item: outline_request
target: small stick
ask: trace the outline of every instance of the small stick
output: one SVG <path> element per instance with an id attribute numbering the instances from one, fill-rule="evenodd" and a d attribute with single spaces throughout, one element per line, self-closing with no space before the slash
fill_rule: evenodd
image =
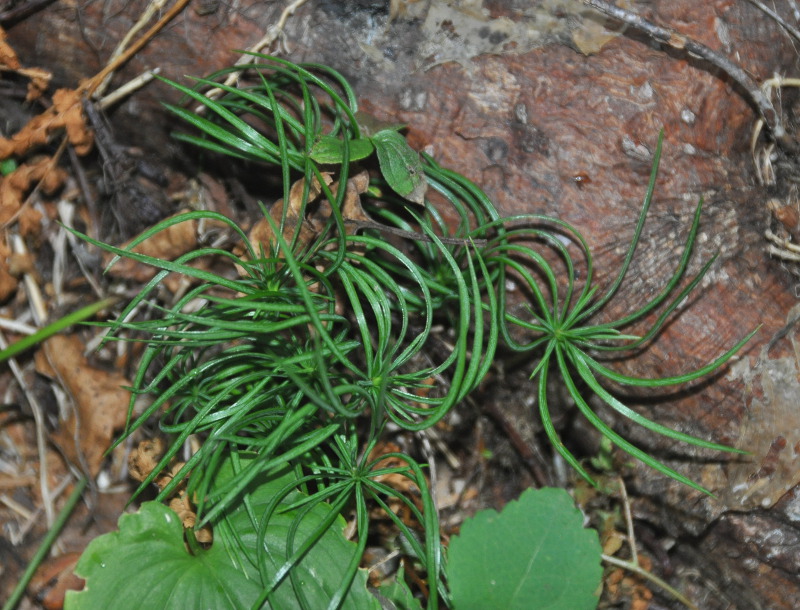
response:
<path id="1" fill-rule="evenodd" d="M 627 530 L 628 540 L 631 553 L 631 562 L 637 565 L 639 565 L 638 555 L 636 545 L 635 535 L 632 516 L 629 499 L 624 481 L 622 477 L 619 477 L 619 488 L 623 504 L 624 513 Z"/>
<path id="2" fill-rule="evenodd" d="M 184 7 L 188 4 L 189 0 L 176 0 L 176 3 L 163 15 L 161 19 L 157 22 L 124 52 L 116 58 L 110 61 L 102 70 L 80 85 L 79 90 L 84 91 L 88 96 L 92 96 L 108 75 L 115 71 L 132 57 L 140 50 L 170 21 L 182 11 Z"/>
<path id="3" fill-rule="evenodd" d="M 161 12 L 166 4 L 168 0 L 151 0 L 139 19 L 127 33 L 119 43 L 110 56 L 108 61 L 111 62 L 121 55 L 134 36 L 140 32 L 147 24 L 153 16 Z M 94 93 L 95 97 L 101 97 L 104 93 L 111 79 L 110 72 L 97 87 Z"/>
<path id="4" fill-rule="evenodd" d="M 39 480 L 40 490 L 48 527 L 52 527 L 55 515 L 53 496 L 48 484 L 47 449 L 44 415 L 44 411 L 28 385 L 16 359 L 10 357 L 8 361 L 10 369 L 31 407 L 35 425 L 37 449 L 39 461 Z M 8 344 L 4 336 L 0 332 L 0 349 L 6 349 Z"/>
<path id="5" fill-rule="evenodd" d="M 43 296 L 35 278 L 30 272 L 26 271 L 23 275 L 23 279 L 26 289 L 28 302 L 35 322 L 40 327 L 45 325 L 47 317 L 47 310 Z M 10 236 L 11 240 L 12 251 L 17 255 L 26 256 L 28 251 L 24 241 L 17 233 Z"/>
<path id="6" fill-rule="evenodd" d="M 773 19 L 790 34 L 800 41 L 800 30 L 794 27 L 773 10 L 768 7 L 758 0 L 749 0 L 751 3 Z"/>
<path id="7" fill-rule="evenodd" d="M 124 84 L 115 90 L 101 98 L 96 104 L 102 110 L 106 109 L 125 97 L 126 97 L 152 80 L 161 70 L 159 66 L 151 70 L 148 70 Z"/>
<path id="8" fill-rule="evenodd" d="M 265 35 L 256 43 L 247 49 L 247 53 L 257 53 L 262 49 L 271 45 L 282 33 L 286 23 L 296 10 L 308 1 L 306 0 L 296 0 L 289 5 L 286 6 L 279 17 L 278 22 L 269 27 Z M 249 64 L 254 63 L 255 56 L 248 54 L 242 54 L 234 64 L 241 67 L 241 69 L 231 72 L 224 81 L 224 85 L 229 86 L 233 85 L 237 80 L 243 71 L 247 69 Z M 214 88 L 206 93 L 206 98 L 215 99 L 224 91 L 219 88 Z M 201 111 L 206 107 L 202 105 L 198 111 Z"/>
<path id="9" fill-rule="evenodd" d="M 601 0 L 583 0 L 584 4 L 588 5 L 603 13 L 638 29 L 657 41 L 663 42 L 676 49 L 685 51 L 692 55 L 702 58 L 721 70 L 740 86 L 748 95 L 779 145 L 786 151 L 796 151 L 796 146 L 787 133 L 778 114 L 769 98 L 752 78 L 738 65 L 726 57 L 693 39 L 676 31 L 659 26 L 630 11 L 618 7 Z"/>

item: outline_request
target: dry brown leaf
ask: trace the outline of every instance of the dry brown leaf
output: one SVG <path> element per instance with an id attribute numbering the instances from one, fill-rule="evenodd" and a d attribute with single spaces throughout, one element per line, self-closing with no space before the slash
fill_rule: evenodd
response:
<path id="1" fill-rule="evenodd" d="M 93 142 L 93 134 L 87 127 L 83 113 L 81 94 L 80 90 L 59 89 L 53 95 L 53 105 L 42 113 L 33 118 L 19 131 L 10 138 L 0 138 L 0 159 L 4 159 L 14 155 L 23 156 L 36 146 L 46 144 L 49 138 L 54 132 L 65 129 L 69 141 L 73 146 L 77 154 L 84 155 L 91 150 Z"/>
<path id="2" fill-rule="evenodd" d="M 66 131 L 68 139 L 78 155 L 85 155 L 91 150 L 94 140 L 92 131 L 87 127 L 82 106 L 82 94 L 79 90 L 59 89 L 53 95 L 53 107 Z"/>
<path id="3" fill-rule="evenodd" d="M 111 372 L 92 366 L 83 355 L 84 342 L 77 336 L 56 335 L 46 340 L 35 355 L 36 370 L 40 373 L 56 379 L 73 400 L 74 410 L 49 437 L 72 463 L 83 465 L 94 478 L 99 472 L 105 451 L 109 446 L 116 431 L 124 427 L 131 393 L 123 388 L 131 383 L 115 370 Z"/>
<path id="4" fill-rule="evenodd" d="M 135 450 L 131 452 L 128 461 L 129 473 L 131 477 L 140 482 L 144 481 L 147 476 L 154 470 L 164 452 L 164 444 L 161 438 L 155 438 L 141 441 Z"/>
<path id="5" fill-rule="evenodd" d="M 0 238 L 0 302 L 4 301 L 15 293 L 18 283 L 17 278 L 12 275 L 9 268 L 9 259 L 12 252 L 6 241 Z"/>
<path id="6" fill-rule="evenodd" d="M 51 158 L 45 157 L 32 162 L 21 165 L 15 170 L 0 179 L 0 227 L 13 220 L 22 205 L 25 195 L 36 183 L 41 181 L 41 188 L 46 193 L 51 193 L 58 189 L 64 182 L 67 176 L 66 172 L 62 169 L 54 166 Z"/>
<path id="7" fill-rule="evenodd" d="M 5 30 L 0 26 L 0 66 L 13 70 L 19 69 L 20 65 L 19 60 L 14 50 L 6 41 L 7 36 Z"/>
<path id="8" fill-rule="evenodd" d="M 396 490 L 405 494 L 419 492 L 416 484 L 408 477 L 398 472 L 396 473 L 378 475 L 372 477 L 375 481 L 384 483 Z M 388 453 L 397 453 L 401 452 L 401 448 L 394 443 L 388 442 L 378 442 L 368 456 L 368 461 L 371 461 L 379 457 Z M 380 460 L 373 468 L 373 470 L 388 468 L 397 468 L 408 467 L 408 463 L 397 456 L 392 456 Z M 409 475 L 412 471 L 408 468 Z"/>
<path id="9" fill-rule="evenodd" d="M 52 78 L 52 73 L 46 70 L 39 68 L 20 68 L 17 73 L 26 77 L 29 79 L 26 98 L 26 102 L 30 102 L 35 100 L 42 96 L 46 90 Z"/>
<path id="10" fill-rule="evenodd" d="M 151 440 L 145 440 L 140 442 L 136 450 L 132 452 L 129 458 L 129 471 L 132 477 L 141 482 L 154 470 L 163 454 L 165 449 L 163 441 L 159 438 Z M 184 528 L 188 529 L 194 527 L 197 521 L 196 507 L 185 491 L 186 482 L 185 478 L 178 486 L 169 502 L 169 506 L 180 518 Z M 173 458 L 169 472 L 162 473 L 155 478 L 154 483 L 160 490 L 164 489 L 178 471 L 184 466 L 186 462 L 177 462 Z M 194 533 L 199 543 L 210 544 L 213 540 L 212 530 L 207 526 Z"/>
<path id="11" fill-rule="evenodd" d="M 298 239 L 301 247 L 311 241 L 317 234 L 318 228 L 313 219 L 301 219 L 300 215 L 304 207 L 303 192 L 305 188 L 305 180 L 298 180 L 291 186 L 288 207 L 282 198 L 270 208 L 269 215 L 275 226 L 280 226 L 285 207 L 285 218 L 282 236 L 286 244 L 291 242 L 300 222 L 300 233 Z M 276 246 L 275 234 L 269 222 L 265 217 L 255 223 L 248 235 L 251 245 L 256 253 L 262 251 L 268 255 Z M 308 188 L 307 202 L 312 202 L 321 194 L 322 188 L 317 179 L 313 178 Z M 332 179 L 329 173 L 323 173 L 323 177 L 327 186 L 331 184 Z"/>
<path id="12" fill-rule="evenodd" d="M 186 492 L 182 490 L 178 496 L 174 498 L 169 502 L 169 506 L 179 517 L 185 529 L 193 529 L 197 522 L 197 515 L 194 503 L 190 501 Z M 211 527 L 207 525 L 193 533 L 198 541 L 202 544 L 210 544 L 214 541 Z"/>
<path id="13" fill-rule="evenodd" d="M 44 560 L 36 571 L 28 587 L 29 594 L 35 599 L 40 601 L 42 607 L 46 610 L 59 610 L 64 607 L 65 595 L 68 590 L 81 590 L 84 585 L 84 580 L 76 576 L 73 571 L 81 555 L 81 552 L 71 552 Z"/>
<path id="14" fill-rule="evenodd" d="M 299 180 L 293 184 L 290 190 L 289 203 L 285 213 L 285 221 L 282 237 L 287 243 L 291 243 L 299 223 L 300 227 L 296 249 L 302 250 L 317 238 L 331 215 L 330 202 L 324 197 L 312 213 L 301 219 L 299 214 L 320 196 L 322 189 L 315 177 L 310 185 L 305 207 L 303 197 L 306 180 Z M 372 220 L 364 211 L 361 205 L 360 197 L 369 187 L 369 176 L 367 172 L 361 172 L 347 181 L 345 197 L 342 206 L 343 219 L 355 222 L 371 222 Z M 269 221 L 265 218 L 256 222 L 247 236 L 256 254 L 262 250 L 267 254 L 276 247 L 275 235 Z M 275 225 L 279 227 L 286 205 L 281 198 L 269 209 L 270 218 Z M 333 183 L 330 174 L 324 172 L 323 177 L 335 197 L 338 191 L 339 183 Z M 359 228 L 356 224 L 346 229 L 349 235 Z"/>
<path id="15" fill-rule="evenodd" d="M 159 232 L 132 248 L 133 252 L 164 260 L 173 260 L 197 248 L 198 242 L 199 222 L 195 220 L 187 220 L 170 226 Z M 131 279 L 141 282 L 147 281 L 153 277 L 157 271 L 154 267 L 126 258 L 120 258 L 109 270 L 110 276 Z M 221 229 L 227 227 L 224 223 L 214 220 L 205 219 L 204 224 L 206 232 L 211 225 Z M 114 258 L 114 254 L 105 254 L 104 265 L 106 265 Z M 176 218 L 190 211 L 184 209 L 169 218 Z M 126 250 L 128 244 L 121 247 Z"/>
<path id="16" fill-rule="evenodd" d="M 369 175 L 365 170 L 347 181 L 345 198 L 342 207 L 342 215 L 345 220 L 360 222 L 373 222 L 363 209 L 361 204 L 360 195 L 367 191 L 369 184 Z M 347 233 L 352 234 L 358 230 L 357 226 L 347 227 Z"/>
<path id="17" fill-rule="evenodd" d="M 26 237 L 38 236 L 41 232 L 42 228 L 42 213 L 30 206 L 23 207 L 17 219 L 17 227 L 21 236 Z"/>

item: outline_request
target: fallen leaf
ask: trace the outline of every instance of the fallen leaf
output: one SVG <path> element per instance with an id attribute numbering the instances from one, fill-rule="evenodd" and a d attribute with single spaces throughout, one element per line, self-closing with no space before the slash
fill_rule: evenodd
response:
<path id="1" fill-rule="evenodd" d="M 17 73 L 29 79 L 25 101 L 30 102 L 35 100 L 42 96 L 46 90 L 52 78 L 52 73 L 46 70 L 39 68 L 20 68 Z"/>
<path id="2" fill-rule="evenodd" d="M 63 129 L 78 155 L 85 155 L 91 150 L 93 143 L 93 132 L 87 127 L 82 107 L 81 94 L 78 90 L 60 89 L 53 94 L 53 105 L 42 113 L 34 117 L 14 135 L 10 138 L 0 138 L 0 159 L 4 159 L 13 155 L 22 156 L 37 146 L 46 144 L 52 134 Z"/>
<path id="3" fill-rule="evenodd" d="M 181 520 L 184 529 L 193 529 L 197 522 L 197 514 L 195 505 L 189 498 L 185 490 L 181 490 L 178 495 L 170 500 L 169 506 L 178 516 Z M 213 535 L 211 527 L 207 525 L 193 532 L 198 542 L 202 544 L 211 544 L 213 541 Z"/>
<path id="4" fill-rule="evenodd" d="M 408 477 L 399 472 L 395 473 L 377 475 L 372 477 L 375 481 L 384 483 L 390 486 L 399 492 L 406 494 L 410 492 L 419 492 L 416 484 Z M 393 442 L 378 442 L 368 456 L 368 461 L 374 460 L 385 454 L 401 452 L 401 448 Z M 390 456 L 377 462 L 373 468 L 373 470 L 408 467 L 407 462 L 396 456 Z M 407 471 L 411 474 L 410 467 Z"/>
<path id="5" fill-rule="evenodd" d="M 13 171 L 0 179 L 0 226 L 4 225 L 14 218 L 22 205 L 25 195 L 36 183 L 40 182 L 40 187 L 45 193 L 49 194 L 60 188 L 66 179 L 67 175 L 63 169 L 54 166 L 53 161 L 50 157 L 44 157 L 32 162 L 23 164 Z"/>
<path id="6" fill-rule="evenodd" d="M 163 260 L 173 260 L 197 248 L 200 223 L 196 220 L 187 220 L 170 226 L 156 233 L 131 249 L 130 251 Z M 145 282 L 152 278 L 158 270 L 153 267 L 127 258 L 120 258 L 109 270 L 109 274 L 113 277 L 132 279 L 138 282 Z M 203 224 L 206 231 L 212 226 L 220 228 L 227 228 L 224 224 L 214 220 L 204 219 Z M 108 265 L 115 255 L 107 252 L 104 256 L 104 265 Z M 189 211 L 185 209 L 168 218 L 177 218 Z M 129 244 L 136 240 L 132 240 L 121 248 L 127 249 Z"/>
<path id="7" fill-rule="evenodd" d="M 270 207 L 269 215 L 274 225 L 279 227 L 286 207 L 282 236 L 287 245 L 292 242 L 295 232 L 299 231 L 295 251 L 301 251 L 309 245 L 318 237 L 333 213 L 326 197 L 321 199 L 318 206 L 311 206 L 321 195 L 322 189 L 318 181 L 314 178 L 304 199 L 303 195 L 306 188 L 304 180 L 299 180 L 291 186 L 288 207 L 282 198 Z M 362 208 L 360 197 L 369 187 L 369 174 L 365 171 L 354 176 L 347 181 L 345 194 L 341 210 L 344 220 L 353 223 L 345 229 L 349 235 L 358 230 L 358 222 L 373 222 Z M 262 251 L 267 254 L 275 250 L 277 241 L 270 222 L 265 217 L 255 223 L 248 235 L 251 246 L 256 253 Z M 339 182 L 333 183 L 330 175 L 324 172 L 324 178 L 334 197 L 338 194 Z M 313 207 L 313 214 L 305 212 Z M 240 248 L 236 253 L 243 255 Z"/>
<path id="8" fill-rule="evenodd" d="M 53 107 L 61 124 L 65 128 L 68 139 L 78 155 L 85 155 L 91 150 L 93 143 L 93 132 L 87 127 L 82 105 L 82 94 L 78 90 L 60 89 L 53 94 Z"/>
<path id="9" fill-rule="evenodd" d="M 10 248 L 4 239 L 0 239 L 0 302 L 4 301 L 14 294 L 18 284 L 18 280 L 10 273 L 9 266 L 9 259 L 12 253 Z"/>
<path id="10" fill-rule="evenodd" d="M 71 552 L 44 560 L 36 571 L 28 587 L 29 594 L 42 604 L 40 605 L 46 610 L 59 610 L 64 607 L 64 600 L 67 590 L 79 590 L 83 589 L 84 581 L 72 572 L 80 557 L 81 552 Z"/>
<path id="11" fill-rule="evenodd" d="M 361 204 L 360 195 L 367 191 L 369 184 L 369 176 L 367 172 L 362 172 L 348 180 L 346 189 L 345 198 L 342 205 L 342 214 L 345 220 L 356 221 L 373 222 L 363 209 Z M 351 234 L 358 230 L 358 226 L 353 226 L 346 229 L 347 234 Z"/>
<path id="12" fill-rule="evenodd" d="M 128 459 L 128 463 L 129 473 L 131 477 L 140 482 L 144 481 L 147 477 L 155 468 L 164 452 L 164 444 L 161 438 L 155 438 L 141 441 L 133 452 L 132 451 Z M 164 487 L 160 484 L 160 488 Z"/>
<path id="13" fill-rule="evenodd" d="M 70 414 L 49 437 L 72 463 L 81 465 L 94 477 L 99 473 L 105 451 L 109 446 L 116 430 L 123 428 L 126 422 L 130 393 L 122 387 L 131 385 L 127 379 L 116 371 L 107 371 L 91 365 L 83 355 L 84 342 L 77 336 L 56 335 L 46 340 L 37 352 L 35 358 L 36 369 L 39 373 L 57 380 L 73 401 L 74 408 Z"/>
<path id="14" fill-rule="evenodd" d="M 305 180 L 298 180 L 291 186 L 288 204 L 282 198 L 274 203 L 269 211 L 270 218 L 276 227 L 280 227 L 283 220 L 282 237 L 287 244 L 291 243 L 299 225 L 298 247 L 300 250 L 317 236 L 319 228 L 314 218 L 300 218 L 309 203 L 315 201 L 322 191 L 322 187 L 315 177 L 307 188 L 306 198 L 303 197 L 306 186 Z M 277 248 L 275 234 L 269 220 L 262 218 L 254 224 L 248 235 L 249 240 L 254 250 L 258 254 L 261 250 L 268 255 Z M 323 173 L 324 182 L 329 186 L 332 181 L 330 174 Z"/>
<path id="15" fill-rule="evenodd" d="M 136 449 L 131 454 L 129 458 L 129 472 L 133 479 L 142 482 L 155 469 L 165 450 L 164 443 L 160 437 L 155 439 L 141 441 Z M 195 528 L 197 520 L 196 508 L 186 492 L 186 478 L 179 485 L 169 501 L 169 507 L 178 515 L 185 529 Z M 169 472 L 163 472 L 154 479 L 154 484 L 162 491 L 165 487 L 185 464 L 184 462 L 179 462 L 173 458 Z M 213 540 L 213 534 L 210 526 L 206 526 L 195 532 L 196 539 L 203 544 L 210 544 Z"/>
<path id="16" fill-rule="evenodd" d="M 20 62 L 14 50 L 6 41 L 7 36 L 5 30 L 0 26 L 0 65 L 11 70 L 17 70 L 20 66 Z"/>
<path id="17" fill-rule="evenodd" d="M 21 236 L 24 237 L 33 237 L 37 236 L 41 233 L 42 225 L 42 213 L 36 209 L 30 206 L 22 208 L 17 220 L 17 227 Z"/>

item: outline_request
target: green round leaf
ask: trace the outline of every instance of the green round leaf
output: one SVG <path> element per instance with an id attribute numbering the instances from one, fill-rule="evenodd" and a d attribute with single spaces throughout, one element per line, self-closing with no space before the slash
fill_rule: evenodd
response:
<path id="1" fill-rule="evenodd" d="M 387 129 L 377 132 L 370 138 L 375 147 L 382 174 L 391 188 L 400 195 L 412 202 L 424 205 L 424 198 L 427 187 L 424 171 L 419 154 L 410 147 L 403 136 L 394 130 Z"/>
<path id="2" fill-rule="evenodd" d="M 144 502 L 137 513 L 123 515 L 119 521 L 119 530 L 96 538 L 87 546 L 76 567 L 75 573 L 86 580 L 84 591 L 67 593 L 65 610 L 95 610 L 102 607 L 120 610 L 137 610 L 141 608 L 212 608 L 216 610 L 251 608 L 269 582 L 287 560 L 287 534 L 294 529 L 295 551 L 330 516 L 331 506 L 321 502 L 303 515 L 282 503 L 269 521 L 263 539 L 258 536 L 259 520 L 272 497 L 295 478 L 290 470 L 271 477 L 260 476 L 245 489 L 247 502 L 240 502 L 214 524 L 214 541 L 211 547 L 192 556 L 185 547 L 182 523 L 172 510 L 157 502 Z M 356 551 L 356 545 L 343 537 L 344 518 L 337 515 L 332 524 L 273 591 L 267 607 L 285 609 L 302 607 L 295 586 L 312 608 L 325 608 L 344 581 L 345 572 Z M 341 609 L 378 610 L 380 603 L 367 589 L 367 571 L 359 569 L 342 602 Z M 237 476 L 227 459 L 221 466 L 215 480 L 217 487 L 228 483 Z M 258 569 L 257 544 L 264 544 L 264 564 Z M 286 500 L 297 501 L 305 497 L 294 491 Z"/>
<path id="3" fill-rule="evenodd" d="M 583 528 L 583 516 L 563 489 L 546 488 L 538 490 L 526 490 L 517 501 L 512 501 L 499 513 L 493 510 L 482 511 L 463 523 L 460 534 L 451 540 L 449 549 L 448 576 L 455 610 L 502 608 L 506 610 L 587 610 L 595 608 L 598 601 L 597 592 L 602 576 L 600 545 L 596 531 Z"/>
<path id="4" fill-rule="evenodd" d="M 319 138 L 314 144 L 309 155 L 311 159 L 319 163 L 326 164 L 342 164 L 344 157 L 344 148 L 342 140 L 334 136 L 324 135 Z M 348 151 L 349 161 L 351 162 L 363 159 L 371 155 L 374 149 L 372 144 L 369 139 L 362 138 L 348 141 Z"/>
<path id="5" fill-rule="evenodd" d="M 232 565 L 222 544 L 214 544 L 209 550 L 193 556 L 184 547 L 183 528 L 179 518 L 171 509 L 157 502 L 145 502 L 136 513 L 122 515 L 119 520 L 119 531 L 100 536 L 89 544 L 77 564 L 75 573 L 87 581 L 82 592 L 68 591 L 65 604 L 67 610 L 114 608 L 118 610 L 137 610 L 141 608 L 195 608 L 236 609 L 249 607 L 260 591 L 260 584 L 247 578 L 246 574 Z"/>

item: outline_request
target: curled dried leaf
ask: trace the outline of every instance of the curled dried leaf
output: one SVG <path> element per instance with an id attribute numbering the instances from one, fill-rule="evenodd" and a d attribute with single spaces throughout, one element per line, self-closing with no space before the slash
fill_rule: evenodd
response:
<path id="1" fill-rule="evenodd" d="M 131 248 L 133 252 L 164 260 L 173 260 L 197 248 L 199 243 L 200 223 L 196 220 L 188 220 L 169 226 Z M 110 276 L 132 279 L 141 282 L 147 281 L 155 275 L 156 269 L 145 264 L 126 258 L 121 258 L 109 270 Z M 215 220 L 204 219 L 202 231 L 207 231 L 213 228 L 223 229 L 227 226 Z M 114 258 L 114 254 L 105 254 L 104 259 L 104 264 L 108 264 Z M 168 218 L 177 218 L 190 211 L 185 209 Z M 128 248 L 127 244 L 122 248 Z"/>
<path id="2" fill-rule="evenodd" d="M 301 218 L 305 213 L 307 204 L 317 199 L 322 191 L 322 187 L 317 179 L 313 178 L 307 188 L 305 180 L 298 180 L 291 186 L 288 204 L 281 198 L 270 207 L 269 216 L 276 227 L 280 227 L 283 220 L 282 238 L 288 243 L 292 242 L 295 232 L 299 230 L 298 243 L 298 248 L 302 248 L 313 240 L 318 234 L 320 228 L 316 218 L 308 216 Z M 269 253 L 277 248 L 275 235 L 270 223 L 266 218 L 262 218 L 254 224 L 248 235 L 249 240 L 254 250 L 258 252 L 263 249 L 264 253 Z M 327 186 L 333 182 L 330 174 L 324 172 L 323 177 Z"/>
<path id="3" fill-rule="evenodd" d="M 181 491 L 179 495 L 175 497 L 169 502 L 169 506 L 178 516 L 181 520 L 182 524 L 185 529 L 193 529 L 197 522 L 197 516 L 196 509 L 185 491 Z M 210 526 L 205 526 L 199 530 L 195 531 L 195 536 L 198 542 L 202 544 L 209 544 L 213 542 L 213 535 Z"/>
<path id="4" fill-rule="evenodd" d="M 161 438 L 141 441 L 129 458 L 129 472 L 134 479 L 141 482 L 155 469 L 165 450 L 165 445 Z M 194 527 L 197 521 L 197 514 L 195 506 L 185 489 L 185 479 L 178 487 L 169 502 L 169 506 L 180 518 L 184 528 L 189 529 Z M 161 473 L 154 481 L 155 485 L 162 491 L 184 464 L 173 459 L 169 471 Z M 194 533 L 199 543 L 210 544 L 213 539 L 211 528 L 207 526 Z"/>
<path id="5" fill-rule="evenodd" d="M 82 106 L 82 97 L 80 92 L 76 90 L 60 89 L 53 94 L 53 107 L 66 131 L 68 139 L 78 155 L 85 155 L 91 150 L 93 142 L 93 133 L 87 126 Z"/>
<path id="6" fill-rule="evenodd" d="M 25 195 L 35 184 L 40 181 L 40 188 L 46 193 L 51 193 L 61 187 L 66 179 L 67 175 L 65 171 L 55 166 L 52 159 L 48 157 L 44 157 L 32 162 L 21 165 L 14 171 L 0 179 L 0 226 L 4 225 L 12 220 L 17 214 L 23 202 Z"/>
<path id="7" fill-rule="evenodd" d="M 286 243 L 291 243 L 295 233 L 299 232 L 295 250 L 302 250 L 313 242 L 324 228 L 332 213 L 329 201 L 325 198 L 320 199 L 319 205 L 310 206 L 319 199 L 322 192 L 321 184 L 313 178 L 311 184 L 306 188 L 305 179 L 296 182 L 291 186 L 288 207 L 282 198 L 271 207 L 269 212 L 272 222 L 279 227 L 285 214 L 282 236 Z M 369 187 L 369 176 L 367 172 L 362 172 L 347 180 L 346 191 L 342 206 L 342 215 L 345 220 L 354 223 L 346 229 L 348 234 L 357 230 L 359 223 L 372 221 L 362 208 L 360 197 Z M 256 252 L 263 250 L 266 254 L 276 249 L 276 240 L 270 222 L 264 218 L 255 223 L 248 235 L 251 245 Z M 334 197 L 338 194 L 339 182 L 334 183 L 330 174 L 324 173 L 324 178 Z"/>
<path id="8" fill-rule="evenodd" d="M 91 365 L 83 355 L 84 343 L 77 335 L 56 335 L 46 340 L 36 354 L 35 360 L 37 372 L 57 380 L 73 401 L 74 409 L 67 418 L 50 437 L 72 463 L 82 465 L 93 478 L 98 474 L 106 452 L 116 431 L 125 425 L 130 392 L 122 388 L 130 386 L 130 382 L 117 372 L 104 370 Z"/>
<path id="9" fill-rule="evenodd" d="M 374 475 L 373 480 L 384 483 L 404 494 L 414 494 L 418 493 L 418 489 L 415 483 L 408 477 L 397 471 L 397 473 Z M 378 442 L 368 456 L 368 461 L 374 460 L 383 455 L 391 453 L 398 453 L 402 451 L 401 447 L 394 443 L 390 442 Z M 395 455 L 381 459 L 377 462 L 373 469 L 375 470 L 393 468 L 408 468 L 408 463 Z M 411 472 L 409 467 L 408 471 Z"/>
<path id="10" fill-rule="evenodd" d="M 128 466 L 131 477 L 140 482 L 144 481 L 147 476 L 154 470 L 164 452 L 164 444 L 162 438 L 155 438 L 141 441 L 133 452 L 132 451 L 128 459 Z"/>
<path id="11" fill-rule="evenodd" d="M 5 240 L 0 239 L 0 302 L 3 302 L 15 293 L 18 283 L 17 279 L 11 272 L 9 266 L 9 260 L 12 252 Z"/>
<path id="12" fill-rule="evenodd" d="M 52 78 L 52 73 L 46 70 L 39 68 L 22 68 L 16 71 L 29 79 L 27 95 L 26 96 L 26 102 L 31 102 L 41 97 L 46 90 Z"/>
<path id="13" fill-rule="evenodd" d="M 53 96 L 53 106 L 33 118 L 18 132 L 10 138 L 0 138 L 0 159 L 4 159 L 14 155 L 20 156 L 24 155 L 37 146 L 46 144 L 53 133 L 64 129 L 77 154 L 84 155 L 90 151 L 93 143 L 93 134 L 86 124 L 81 103 L 81 95 L 78 90 L 58 89 Z"/>
<path id="14" fill-rule="evenodd" d="M 6 41 L 7 36 L 5 30 L 0 26 L 0 66 L 13 70 L 20 68 L 20 62 L 14 50 Z"/>

